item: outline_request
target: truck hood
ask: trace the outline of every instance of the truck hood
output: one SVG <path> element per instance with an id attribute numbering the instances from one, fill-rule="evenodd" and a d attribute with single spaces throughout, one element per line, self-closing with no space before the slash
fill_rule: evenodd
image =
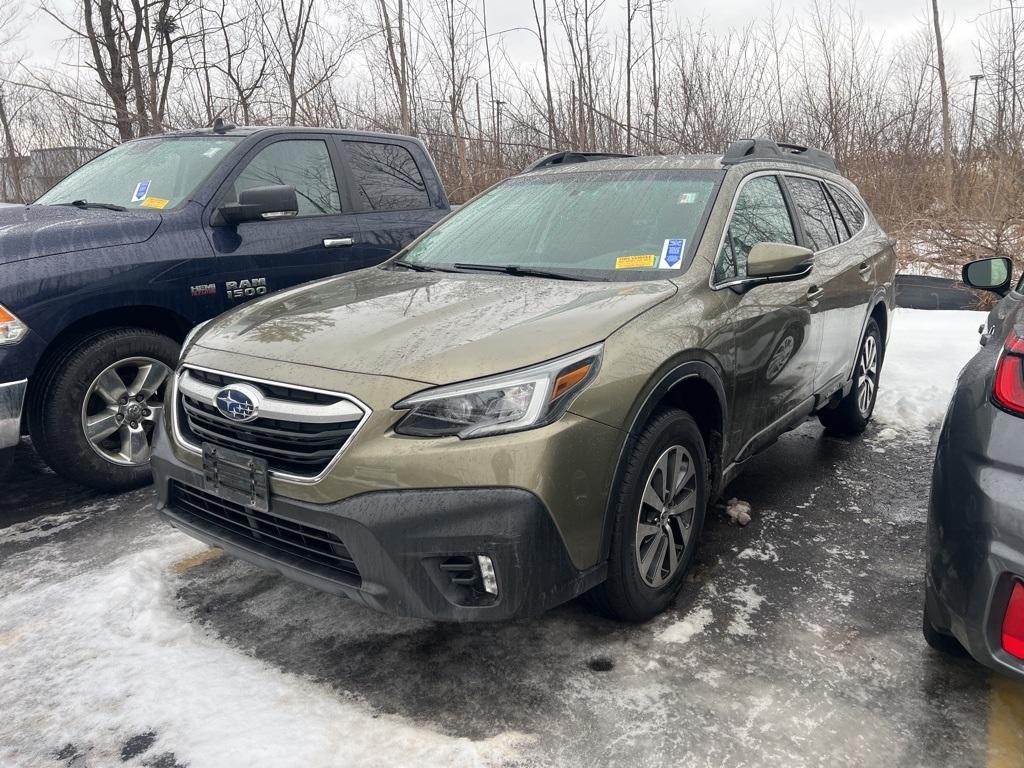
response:
<path id="1" fill-rule="evenodd" d="M 31 206 L 0 207 L 0 265 L 32 258 L 142 242 L 151 237 L 161 222 L 160 213 L 145 211 L 118 212 L 99 209 L 82 210 L 71 206 Z"/>
<path id="2" fill-rule="evenodd" d="M 621 325 L 676 293 L 676 286 L 668 281 L 629 283 L 574 282 L 490 274 L 415 273 L 374 268 L 277 294 L 238 309 L 210 324 L 197 339 L 197 346 L 298 364 L 366 374 L 386 375 L 431 384 L 446 384 L 510 370 L 537 363 L 604 340 Z"/>

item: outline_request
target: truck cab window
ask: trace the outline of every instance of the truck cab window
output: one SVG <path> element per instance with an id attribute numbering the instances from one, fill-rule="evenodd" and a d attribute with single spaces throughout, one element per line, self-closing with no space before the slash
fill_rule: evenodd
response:
<path id="1" fill-rule="evenodd" d="M 259 151 L 236 179 L 227 198 L 236 201 L 240 191 L 259 187 L 277 185 L 292 185 L 296 191 L 299 216 L 318 216 L 342 213 L 339 192 L 327 146 L 323 140 L 280 140 Z"/>

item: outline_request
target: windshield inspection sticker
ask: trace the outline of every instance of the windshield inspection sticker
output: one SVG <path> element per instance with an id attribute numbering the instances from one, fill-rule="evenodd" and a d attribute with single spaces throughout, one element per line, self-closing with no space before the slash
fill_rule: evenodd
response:
<path id="1" fill-rule="evenodd" d="M 131 200 L 134 203 L 143 201 L 147 196 L 148 191 L 151 184 L 151 180 L 146 180 L 144 181 L 140 181 L 136 186 L 133 194 Z"/>
<path id="2" fill-rule="evenodd" d="M 617 257 L 615 263 L 615 269 L 654 268 L 656 261 L 656 256 L 653 254 L 640 254 L 638 255 L 630 255 Z"/>
<path id="3" fill-rule="evenodd" d="M 160 209 L 164 209 L 169 203 L 170 200 L 152 197 L 147 197 L 141 202 L 141 207 L 145 208 Z"/>
<path id="4" fill-rule="evenodd" d="M 685 247 L 685 239 L 668 239 L 664 241 L 663 249 L 658 265 L 659 269 L 681 269 L 683 251 Z"/>
<path id="5" fill-rule="evenodd" d="M 692 204 L 696 202 L 697 197 L 696 193 L 690 192 L 686 193 L 681 193 L 679 200 L 679 204 Z"/>

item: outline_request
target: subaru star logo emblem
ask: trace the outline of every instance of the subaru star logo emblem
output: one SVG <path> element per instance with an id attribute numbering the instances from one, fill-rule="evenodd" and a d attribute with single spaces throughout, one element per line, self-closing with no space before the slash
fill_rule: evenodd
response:
<path id="1" fill-rule="evenodd" d="M 254 387 L 244 384 L 233 384 L 219 390 L 215 397 L 215 406 L 221 414 L 232 421 L 243 422 L 249 422 L 258 417 L 262 395 L 260 391 Z"/>

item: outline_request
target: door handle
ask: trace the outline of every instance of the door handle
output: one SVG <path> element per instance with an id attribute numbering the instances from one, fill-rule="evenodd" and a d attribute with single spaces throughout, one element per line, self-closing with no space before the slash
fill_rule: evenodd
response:
<path id="1" fill-rule="evenodd" d="M 824 289 L 817 286 L 811 286 L 807 292 L 807 301 L 813 306 L 820 300 L 825 293 Z"/>
<path id="2" fill-rule="evenodd" d="M 862 278 L 869 279 L 872 271 L 872 267 L 870 263 L 865 262 L 858 265 L 858 270 Z"/>
<path id="3" fill-rule="evenodd" d="M 350 237 L 332 237 L 332 238 L 323 238 L 323 246 L 327 248 L 348 247 L 354 245 L 354 239 Z"/>

